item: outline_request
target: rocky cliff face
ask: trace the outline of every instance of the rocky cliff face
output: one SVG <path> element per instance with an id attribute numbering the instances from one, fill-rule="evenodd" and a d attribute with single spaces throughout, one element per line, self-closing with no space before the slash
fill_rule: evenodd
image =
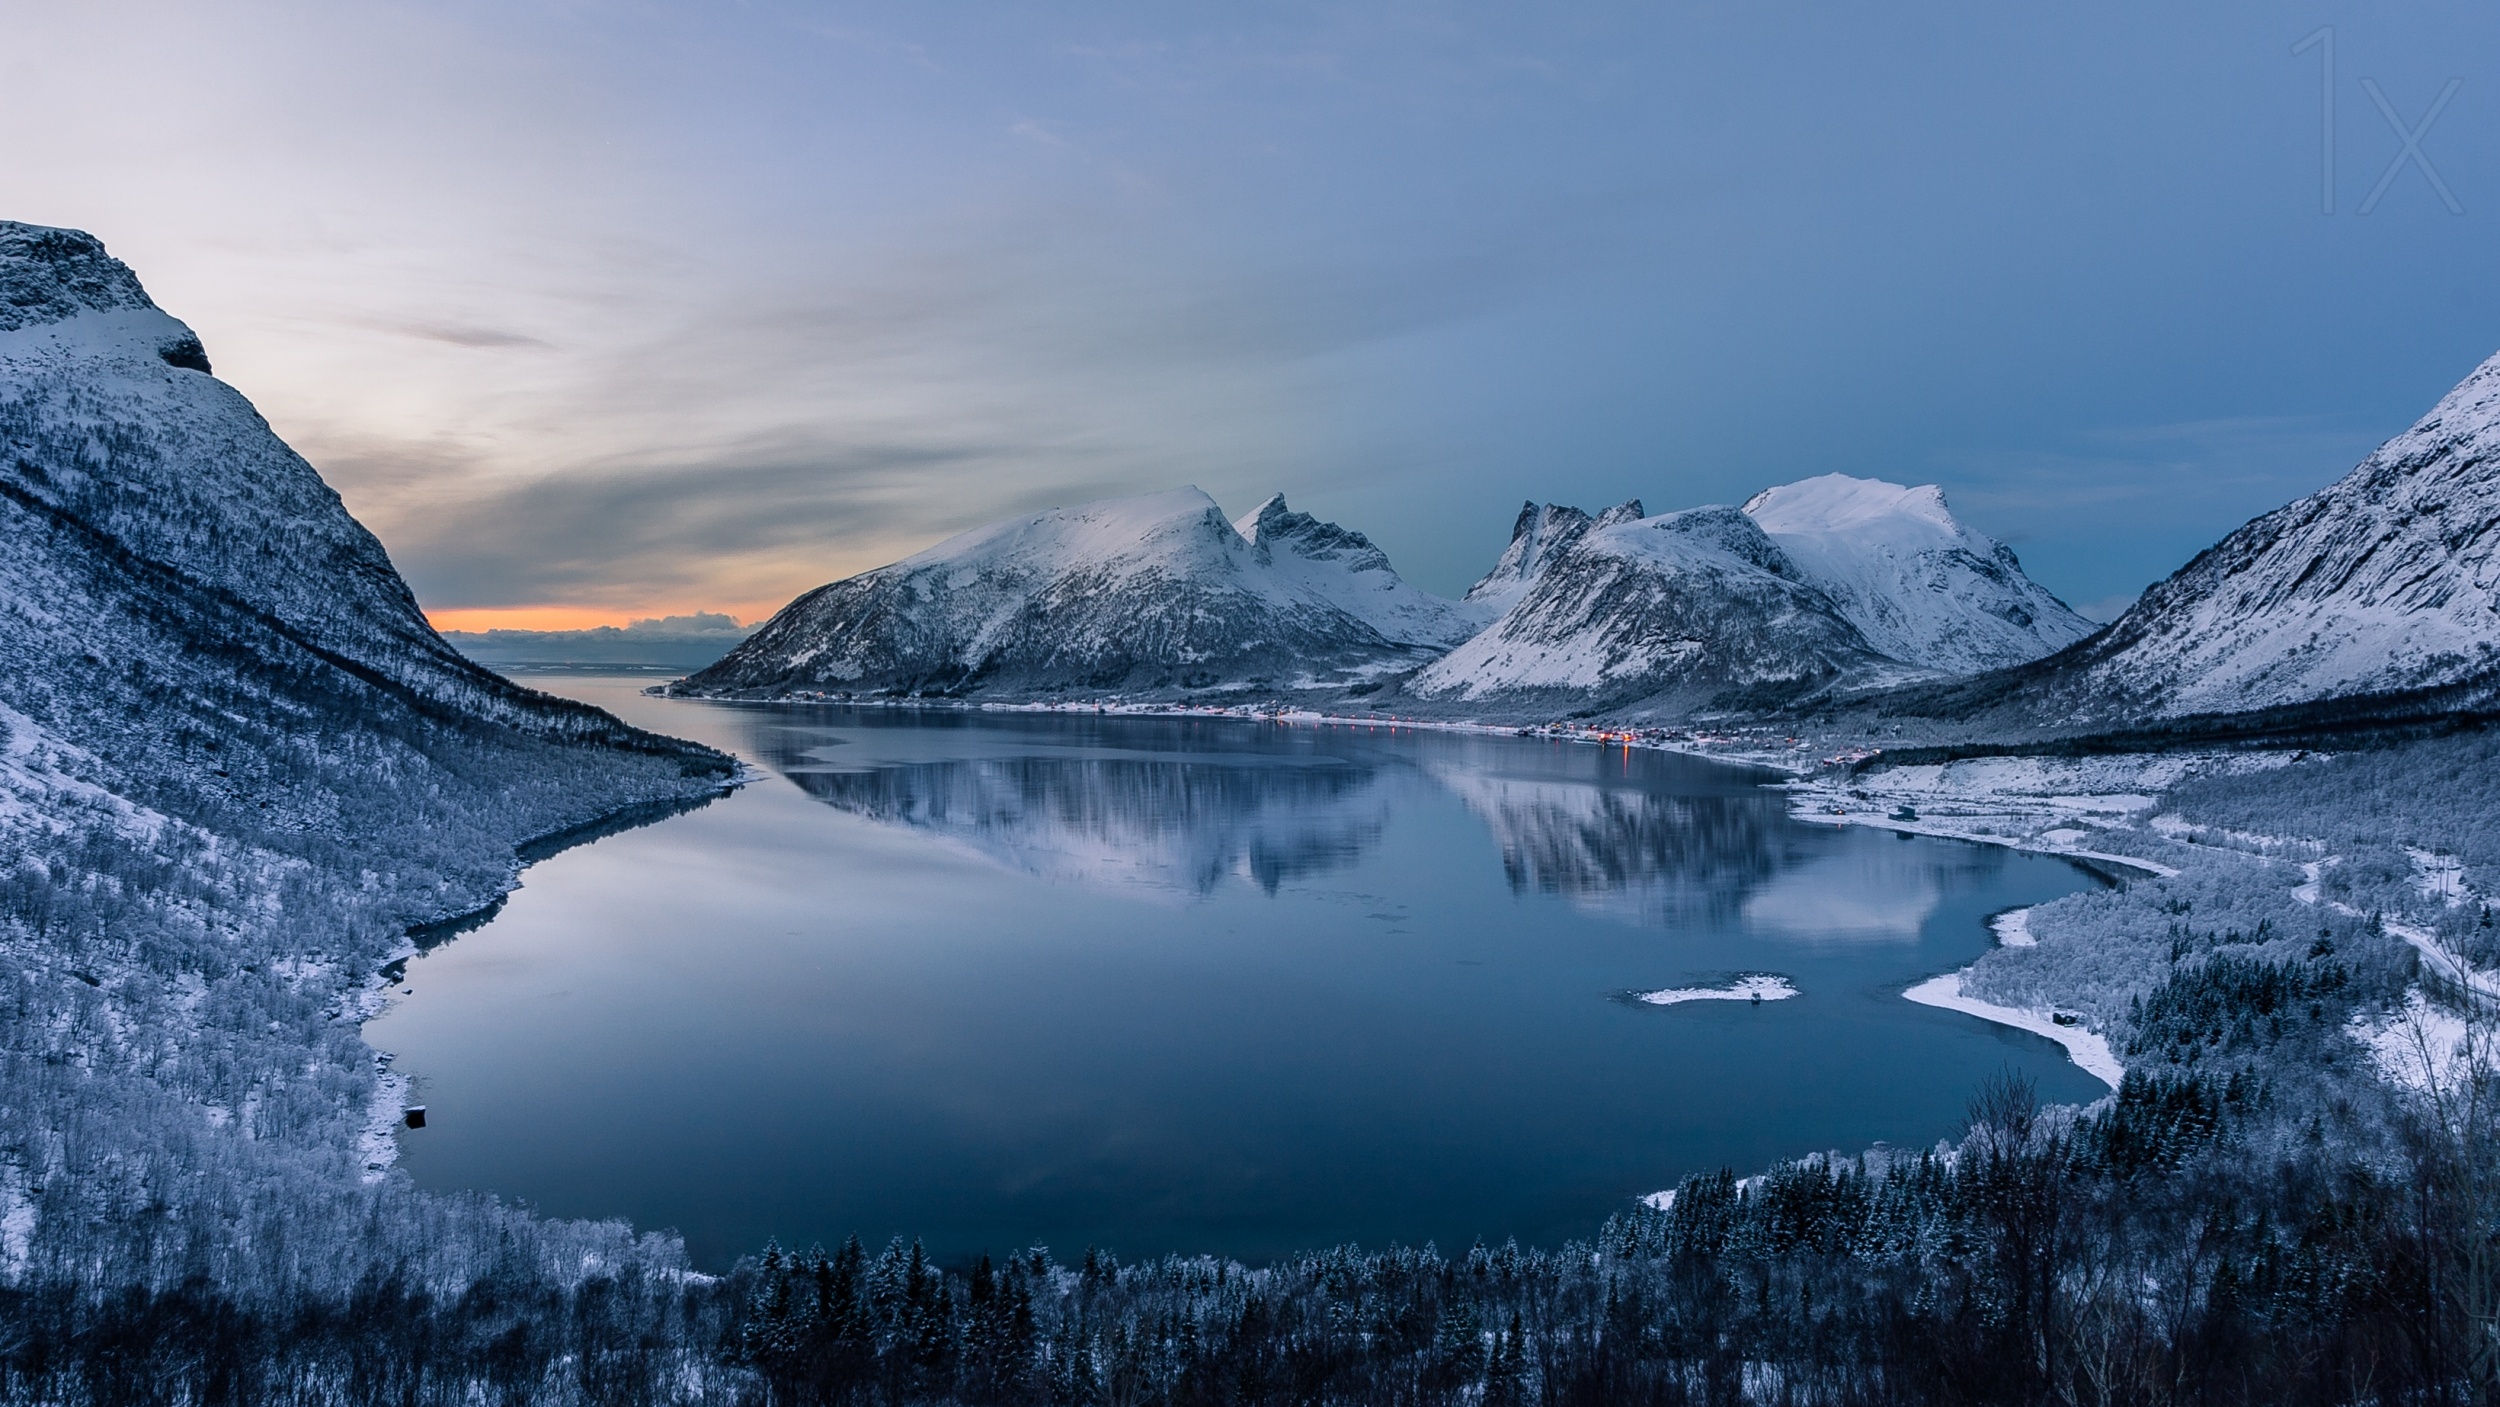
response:
<path id="1" fill-rule="evenodd" d="M 1122 694 L 1151 696 L 1208 690 L 1278 693 L 1351 686 L 1431 659 L 1471 623 L 1461 607 L 1406 586 L 1364 537 L 1290 511 L 1278 497 L 1234 526 L 1204 492 L 1185 490 L 1058 509 L 962 534 L 899 563 L 822 587 L 793 602 L 726 658 L 684 681 L 689 692 L 764 696 L 799 691 L 867 695 L 1028 696 Z"/>

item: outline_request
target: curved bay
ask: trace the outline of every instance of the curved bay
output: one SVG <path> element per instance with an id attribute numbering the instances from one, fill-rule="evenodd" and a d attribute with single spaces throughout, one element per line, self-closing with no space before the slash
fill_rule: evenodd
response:
<path id="1" fill-rule="evenodd" d="M 2061 1100 L 2101 1091 L 2048 1043 L 1899 1000 L 1904 986 L 1983 952 L 1986 914 L 2093 884 L 2066 863 L 1987 847 L 1797 822 L 1761 773 L 1668 755 L 1482 735 L 1090 715 L 726 705 L 643 698 L 639 681 L 532 680 L 759 762 L 767 779 L 710 807 L 544 860 L 492 922 L 411 962 L 409 996 L 367 1028 L 430 1104 L 429 1128 L 403 1137 L 405 1164 L 426 1185 L 486 1188 L 562 1213 L 681 1228 L 709 1266 L 763 1243 L 918 1235 L 947 1257 L 1030 1245 L 1262 1255 L 1341 1241 L 1560 1241 L 1686 1173 L 1886 1140 L 1913 1146 L 1953 1132 L 1971 1086 L 2009 1064 Z M 1730 972 L 1779 972 L 1802 994 L 1776 1003 L 1625 1004 L 1618 993 L 1717 980 Z"/>

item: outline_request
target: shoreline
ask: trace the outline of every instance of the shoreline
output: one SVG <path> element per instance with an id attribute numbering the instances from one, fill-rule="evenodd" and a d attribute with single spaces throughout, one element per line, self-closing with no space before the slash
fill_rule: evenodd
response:
<path id="1" fill-rule="evenodd" d="M 503 886 L 484 904 L 409 926 L 375 970 L 349 992 L 337 1017 L 354 1021 L 358 1039 L 373 1056 L 376 1079 L 373 1097 L 355 1144 L 366 1184 L 381 1181 L 398 1163 L 398 1137 L 416 1077 L 391 1069 L 396 1054 L 375 1048 L 363 1035 L 364 1028 L 392 1006 L 393 991 L 407 985 L 409 962 L 442 943 L 490 922 L 520 887 L 527 868 L 573 848 L 649 821 L 632 819 L 655 809 L 677 814 L 707 805 L 752 783 L 763 775 L 740 758 L 730 777 L 699 796 L 653 797 L 620 806 L 579 823 L 515 842 Z"/>
<path id="2" fill-rule="evenodd" d="M 2125 1071 L 2105 1037 L 2082 1026 L 2055 1023 L 2049 1011 L 2005 1007 L 1966 995 L 1961 986 L 1968 967 L 1922 981 L 1901 993 L 1906 1000 L 1926 1006 L 1959 1012 L 1995 1024 L 2041 1036 L 2063 1047 L 2072 1063 L 2116 1091 Z"/>

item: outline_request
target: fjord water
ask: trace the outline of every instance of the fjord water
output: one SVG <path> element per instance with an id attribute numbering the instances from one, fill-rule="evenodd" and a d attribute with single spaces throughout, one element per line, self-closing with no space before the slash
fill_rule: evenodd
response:
<path id="1" fill-rule="evenodd" d="M 1560 1243 L 1686 1173 L 1952 1135 L 1974 1086 L 2010 1066 L 2061 1102 L 2102 1092 L 2049 1042 L 1901 1000 L 1904 987 L 1982 953 L 1987 915 L 2094 884 L 2067 863 L 1983 846 L 1794 821 L 1765 774 L 1666 754 L 1408 729 L 1046 714 L 716 704 L 642 697 L 640 680 L 541 677 L 527 681 L 741 754 L 767 775 L 723 801 L 545 859 L 493 921 L 412 961 L 405 995 L 366 1029 L 430 1106 L 427 1128 L 401 1135 L 404 1163 L 423 1186 L 486 1189 L 564 1216 L 618 1217 L 683 1231 L 699 1263 L 715 1267 L 764 1244 L 919 1236 L 943 1258 L 1029 1246 L 1261 1256 L 1348 1241 Z M 1784 974 L 1802 994 L 1786 1001 L 1642 1006 L 1623 993 Z"/>

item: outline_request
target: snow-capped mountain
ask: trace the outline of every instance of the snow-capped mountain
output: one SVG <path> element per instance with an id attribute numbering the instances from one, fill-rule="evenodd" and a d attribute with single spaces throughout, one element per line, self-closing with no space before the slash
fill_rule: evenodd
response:
<path id="1" fill-rule="evenodd" d="M 1806 579 L 1818 587 L 1879 652 L 1906 664 L 1947 673 L 1971 674 L 2032 660 L 2084 638 L 2097 628 L 2025 575 L 2013 551 L 1960 523 L 1947 508 L 1941 489 L 1829 474 L 1765 490 L 1748 501 L 1742 510 L 1759 524 Z"/>
<path id="2" fill-rule="evenodd" d="M 900 562 L 817 589 L 792 602 L 735 651 L 680 686 L 690 692 L 765 695 L 801 690 L 864 694 L 1023 694 L 1174 691 L 1217 687 L 1288 691 L 1352 683 L 1422 663 L 1468 632 L 1470 610 L 1407 586 L 1367 538 L 1291 511 L 1276 497 L 1235 526 L 1206 493 L 1193 488 L 1047 511 L 961 534 Z"/>
<path id="3" fill-rule="evenodd" d="M 1408 692 L 1427 699 L 1615 707 L 1639 700 L 1661 711 L 1762 707 L 1836 685 L 1873 685 L 1914 673 L 1965 674 L 2036 658 L 2084 636 L 2093 628 L 2025 576 L 2011 552 L 1953 519 L 1939 489 L 1829 475 L 1763 491 L 1739 510 L 1709 507 L 1644 519 L 1637 500 L 1594 518 L 1556 505 L 1523 508 L 1504 556 L 1468 599 L 1509 603 L 1501 619 L 1414 678 Z"/>
<path id="4" fill-rule="evenodd" d="M 2030 721 L 2098 723 L 2250 711 L 2425 691 L 2500 691 L 2500 354 L 2481 364 L 2413 427 L 2388 441 L 2339 482 L 2244 525 L 2149 591 L 2103 634 L 2016 674 L 1975 683 Z"/>
<path id="5" fill-rule="evenodd" d="M 1787 701 L 1849 676 L 1871 675 L 1887 661 L 1750 517 L 1720 505 L 1591 527 L 1544 565 L 1501 619 L 1416 675 L 1407 687 L 1417 697 L 1459 703 L 1618 709 L 1638 702 L 1657 712 L 1756 707 Z"/>

